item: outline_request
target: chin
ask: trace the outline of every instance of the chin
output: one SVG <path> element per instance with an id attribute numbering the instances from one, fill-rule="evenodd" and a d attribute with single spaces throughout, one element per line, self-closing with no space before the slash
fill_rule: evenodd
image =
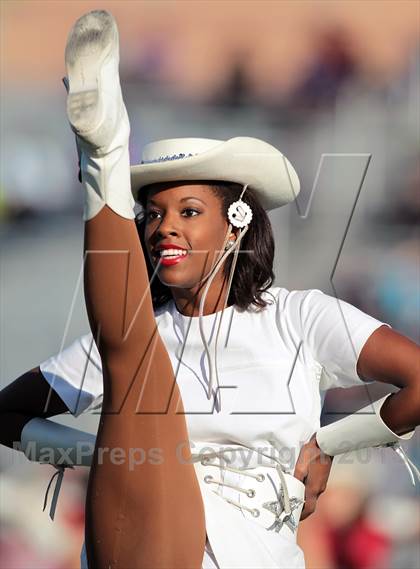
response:
<path id="1" fill-rule="evenodd" d="M 158 270 L 157 275 L 159 279 L 164 285 L 169 287 L 174 286 L 184 286 L 186 280 L 184 275 L 180 274 L 180 271 L 177 271 L 175 267 L 165 267 L 161 266 Z"/>
<path id="2" fill-rule="evenodd" d="M 179 273 L 177 274 L 173 271 L 168 270 L 166 267 L 158 272 L 158 278 L 165 286 L 175 288 L 190 289 L 196 287 L 198 282 L 200 281 L 200 277 L 195 278 L 189 278 Z"/>

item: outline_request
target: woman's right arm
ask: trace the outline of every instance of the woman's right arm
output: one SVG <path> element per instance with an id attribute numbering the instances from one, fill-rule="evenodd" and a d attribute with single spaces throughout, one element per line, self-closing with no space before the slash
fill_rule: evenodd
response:
<path id="1" fill-rule="evenodd" d="M 28 421 L 36 417 L 46 418 L 65 413 L 69 410 L 64 402 L 45 379 L 39 367 L 37 367 L 25 373 L 0 391 L 0 443 L 11 448 L 16 448 L 16 443 L 20 443 L 22 430 Z"/>

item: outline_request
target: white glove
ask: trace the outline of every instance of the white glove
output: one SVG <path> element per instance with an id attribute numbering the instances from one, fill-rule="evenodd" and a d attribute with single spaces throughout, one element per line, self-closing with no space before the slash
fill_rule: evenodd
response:
<path id="1" fill-rule="evenodd" d="M 410 432 L 403 435 L 397 435 L 384 422 L 380 414 L 380 410 L 384 402 L 389 396 L 389 394 L 363 408 L 356 413 L 321 428 L 316 432 L 316 440 L 319 447 L 325 454 L 332 456 L 369 447 L 392 447 L 401 457 L 410 473 L 412 483 L 415 484 L 414 474 L 420 481 L 420 472 L 407 456 L 399 443 L 411 439 L 415 431 Z"/>
<path id="2" fill-rule="evenodd" d="M 21 449 L 29 460 L 39 462 L 47 463 L 59 466 L 91 466 L 93 453 L 95 446 L 96 437 L 92 434 L 56 423 L 47 419 L 37 418 L 33 418 L 23 427 L 21 435 Z"/>

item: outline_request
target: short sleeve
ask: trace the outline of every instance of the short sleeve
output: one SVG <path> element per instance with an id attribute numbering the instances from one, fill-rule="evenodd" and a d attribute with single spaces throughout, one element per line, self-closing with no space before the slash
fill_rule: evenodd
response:
<path id="1" fill-rule="evenodd" d="M 40 364 L 40 370 L 47 381 L 65 403 L 71 414 L 77 417 L 89 408 L 96 408 L 102 403 L 103 387 L 102 368 L 100 356 L 91 333 L 77 339 L 65 349 L 58 354 L 51 357 Z"/>
<path id="2" fill-rule="evenodd" d="M 357 373 L 357 361 L 364 345 L 373 332 L 382 325 L 389 325 L 365 313 L 347 302 L 328 295 L 317 289 L 313 289 L 305 291 L 292 291 L 289 295 L 290 308 L 300 332 L 304 347 L 310 351 L 312 357 L 323 368 L 320 377 L 320 387 L 322 391 L 337 387 L 351 387 L 372 382 L 361 380 Z"/>

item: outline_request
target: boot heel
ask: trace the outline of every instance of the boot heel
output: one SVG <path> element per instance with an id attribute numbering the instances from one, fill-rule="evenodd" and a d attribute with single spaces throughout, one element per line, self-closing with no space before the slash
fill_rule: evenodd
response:
<path id="1" fill-rule="evenodd" d="M 67 116 L 74 130 L 78 132 L 87 132 L 93 129 L 101 121 L 98 89 L 71 93 L 67 97 Z"/>

